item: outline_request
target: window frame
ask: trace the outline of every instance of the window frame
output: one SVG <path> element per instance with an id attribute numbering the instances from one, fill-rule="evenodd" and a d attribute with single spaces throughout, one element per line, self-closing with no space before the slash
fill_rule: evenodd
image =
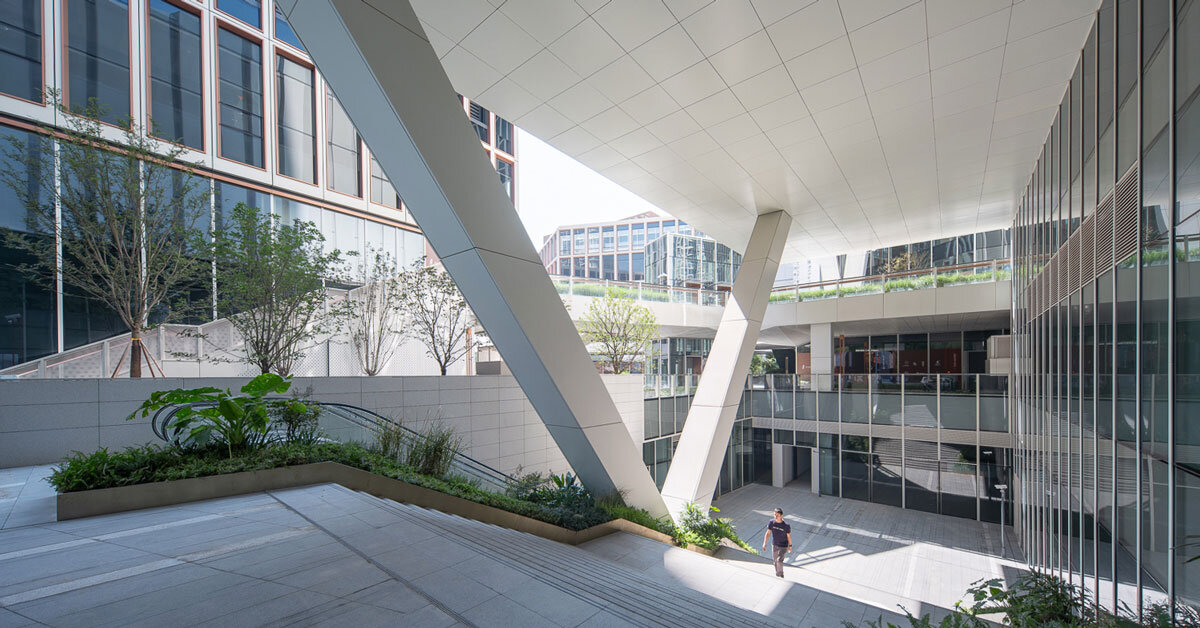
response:
<path id="1" fill-rule="evenodd" d="M 360 201 L 366 200 L 370 203 L 369 198 L 364 195 L 368 187 L 363 180 L 364 174 L 369 175 L 364 167 L 363 160 L 367 152 L 364 141 L 347 113 L 346 116 L 354 129 L 356 137 L 358 158 L 358 183 L 359 195 L 353 195 L 337 190 L 332 187 L 334 179 L 332 172 L 331 163 L 332 156 L 329 147 L 332 140 L 331 125 L 332 108 L 329 104 L 331 96 L 345 112 L 344 106 L 340 105 L 340 100 L 332 92 L 331 88 L 327 82 L 323 81 L 325 95 L 324 138 L 324 162 L 326 170 L 325 184 L 324 189 L 344 197 Z"/>
<path id="2" fill-rule="evenodd" d="M 40 100 L 36 101 L 27 99 L 23 97 L 7 93 L 0 93 L 0 97 L 13 99 L 19 101 L 36 105 L 40 107 L 46 107 L 50 104 L 45 102 L 46 84 L 46 46 L 47 42 L 46 33 L 46 0 L 38 0 L 39 31 L 38 44 L 38 58 L 40 83 L 38 92 Z M 67 46 L 66 41 L 66 21 L 65 16 L 62 21 L 63 25 L 63 43 L 64 73 Z M 63 93 L 65 96 L 65 81 Z"/>
<path id="3" fill-rule="evenodd" d="M 62 0 L 61 11 L 61 63 L 62 69 L 60 78 L 61 84 L 61 101 L 69 110 L 71 101 L 70 92 L 70 25 L 69 0 Z M 134 55 L 133 36 L 135 29 L 135 13 L 131 2 L 127 2 L 127 55 L 129 82 L 127 87 L 128 107 L 130 119 L 134 111 L 133 68 Z M 119 129 L 119 125 L 101 120 L 96 120 L 100 124 Z M 43 23 L 43 39 L 45 30 Z"/>
<path id="4" fill-rule="evenodd" d="M 289 50 L 275 45 L 272 48 L 272 76 L 276 78 L 274 85 L 274 110 L 275 126 L 274 133 L 275 171 L 278 176 L 303 184 L 317 187 L 321 187 L 322 178 L 320 165 L 322 154 L 320 147 L 320 131 L 318 111 L 317 91 L 325 83 L 321 80 L 314 64 Z M 279 119 L 279 114 L 278 110 L 281 91 L 278 87 L 278 73 L 277 60 L 279 56 L 308 69 L 313 74 L 312 97 L 313 125 L 313 181 L 307 181 L 282 173 L 281 169 Z"/>
<path id="5" fill-rule="evenodd" d="M 154 135 L 149 132 L 153 111 L 152 81 L 150 57 L 152 49 L 150 22 L 150 2 L 143 2 L 145 30 L 145 52 L 143 60 L 146 97 L 146 105 L 141 117 L 147 136 L 159 141 L 191 151 L 207 153 L 209 146 L 208 136 L 207 113 L 217 107 L 210 107 L 209 96 L 209 82 L 203 61 L 208 55 L 208 43 L 205 37 L 206 26 L 203 8 L 198 6 L 187 0 L 161 0 L 164 2 L 196 16 L 200 21 L 200 46 L 201 60 L 200 64 L 201 128 L 201 148 L 196 148 Z"/>
<path id="6" fill-rule="evenodd" d="M 219 39 L 220 29 L 226 29 L 231 33 L 251 41 L 257 41 L 261 52 L 266 44 L 262 35 L 247 31 L 231 22 L 218 18 L 214 20 L 214 40 L 216 44 L 213 54 L 213 60 L 217 90 L 215 96 L 213 111 L 216 121 L 216 150 L 214 157 L 233 163 L 265 172 L 268 172 L 266 161 L 266 113 L 265 101 L 260 116 L 262 121 L 260 126 L 264 164 L 259 166 L 240 161 L 223 155 L 220 129 L 221 125 L 221 69 Z M 265 100 L 267 64 L 260 61 L 261 71 L 260 80 L 263 90 L 263 99 Z"/>
<path id="7" fill-rule="evenodd" d="M 220 8 L 219 6 L 220 0 L 211 0 L 211 9 L 213 14 L 217 21 L 228 20 L 236 22 L 246 28 L 252 29 L 259 32 L 260 37 L 264 36 L 265 32 L 261 27 L 257 27 Z M 260 24 L 264 23 L 265 1 L 259 0 L 259 18 Z"/>

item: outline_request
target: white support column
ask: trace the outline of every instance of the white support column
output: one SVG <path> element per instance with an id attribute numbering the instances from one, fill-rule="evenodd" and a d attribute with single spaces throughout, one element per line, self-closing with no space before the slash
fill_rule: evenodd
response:
<path id="1" fill-rule="evenodd" d="M 402 198 L 445 267 L 498 348 L 508 366 L 583 484 L 596 495 L 622 489 L 628 502 L 659 516 L 667 511 L 643 463 L 640 449 L 632 440 L 492 166 L 462 110 L 455 92 L 408 0 L 373 2 L 362 0 L 279 0 L 280 8 Z"/>
<path id="2" fill-rule="evenodd" d="M 828 375 L 833 373 L 833 350 L 831 323 L 810 324 L 810 345 L 811 373 L 815 375 Z"/>
<path id="3" fill-rule="evenodd" d="M 728 445 L 740 398 L 790 225 L 791 217 L 783 211 L 776 211 L 758 217 L 713 343 L 663 488 L 663 498 L 672 514 L 677 517 L 688 503 L 695 503 L 707 511 L 718 482 L 718 476 Z"/>

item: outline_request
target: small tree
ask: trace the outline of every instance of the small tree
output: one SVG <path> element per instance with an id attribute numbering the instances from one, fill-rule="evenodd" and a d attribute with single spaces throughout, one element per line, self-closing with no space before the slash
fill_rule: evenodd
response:
<path id="1" fill-rule="evenodd" d="M 751 375 L 758 376 L 766 374 L 778 372 L 779 368 L 777 362 L 772 354 L 753 353 L 749 369 Z"/>
<path id="2" fill-rule="evenodd" d="M 371 251 L 372 258 L 367 267 L 366 284 L 351 291 L 337 309 L 338 316 L 344 323 L 344 328 L 349 336 L 359 365 L 368 376 L 375 376 L 386 367 L 403 340 L 405 323 L 404 296 L 403 286 L 398 274 L 395 261 L 389 256 L 379 251 Z"/>
<path id="3" fill-rule="evenodd" d="M 467 303 L 448 274 L 443 269 L 425 266 L 425 258 L 414 261 L 409 270 L 399 276 L 410 321 L 409 333 L 426 347 L 428 355 L 437 362 L 441 375 L 446 375 L 448 366 L 462 358 L 471 348 L 468 339 L 468 331 L 474 324 L 474 317 Z"/>
<path id="4" fill-rule="evenodd" d="M 311 222 L 296 221 L 289 225 L 256 208 L 239 203 L 228 218 L 225 228 L 214 232 L 214 249 L 217 269 L 218 313 L 227 317 L 244 342 L 244 354 L 229 359 L 254 365 L 263 373 L 289 374 L 309 341 L 326 331 L 333 318 L 325 313 L 324 279 L 337 279 L 342 269 L 340 251 L 323 252 L 324 237 Z"/>
<path id="5" fill-rule="evenodd" d="M 153 312 L 163 312 L 162 319 L 182 313 L 166 307 L 167 301 L 195 283 L 206 265 L 191 246 L 199 235 L 198 223 L 208 223 L 209 201 L 208 188 L 190 174 L 193 165 L 182 159 L 183 149 L 153 140 L 138 125 L 127 119 L 120 121 L 121 139 L 113 143 L 104 138 L 99 120 L 103 110 L 95 103 L 70 113 L 52 91 L 47 97 L 59 111 L 63 126 L 55 130 L 59 141 L 10 139 L 3 153 L 9 164 L 21 166 L 0 172 L 0 179 L 14 191 L 26 211 L 27 233 L 4 231 L 6 244 L 28 255 L 32 262 L 18 268 L 45 284 L 53 287 L 61 273 L 62 284 L 102 303 L 117 315 L 131 332 L 130 377 L 141 377 L 144 352 L 141 338 Z"/>
<path id="6" fill-rule="evenodd" d="M 631 372 L 638 356 L 644 355 L 647 344 L 658 338 L 658 329 L 654 315 L 648 308 L 631 299 L 621 298 L 610 288 L 604 297 L 593 299 L 577 325 L 585 342 L 599 346 L 594 353 L 616 373 Z"/>

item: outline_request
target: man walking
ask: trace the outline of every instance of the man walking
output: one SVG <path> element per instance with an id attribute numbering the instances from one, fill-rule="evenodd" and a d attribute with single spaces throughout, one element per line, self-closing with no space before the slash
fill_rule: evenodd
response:
<path id="1" fill-rule="evenodd" d="M 789 524 L 783 520 L 783 511 L 779 508 L 774 508 L 774 519 L 768 523 L 762 549 L 766 551 L 768 540 L 773 540 L 773 559 L 777 577 L 783 578 L 783 567 L 785 555 L 792 550 L 791 528 Z"/>

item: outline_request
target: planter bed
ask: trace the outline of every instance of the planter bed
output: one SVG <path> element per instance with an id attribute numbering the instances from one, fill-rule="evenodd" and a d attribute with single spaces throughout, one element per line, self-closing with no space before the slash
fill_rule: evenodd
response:
<path id="1" fill-rule="evenodd" d="M 319 462 L 293 466 L 63 493 L 56 495 L 59 521 L 252 493 L 326 483 L 335 483 L 350 489 L 393 500 L 519 531 L 562 543 L 576 545 L 619 531 L 674 545 L 671 536 L 623 519 L 618 519 L 576 531 L 490 506 L 334 462 Z M 716 552 L 691 544 L 685 549 L 711 557 Z"/>

